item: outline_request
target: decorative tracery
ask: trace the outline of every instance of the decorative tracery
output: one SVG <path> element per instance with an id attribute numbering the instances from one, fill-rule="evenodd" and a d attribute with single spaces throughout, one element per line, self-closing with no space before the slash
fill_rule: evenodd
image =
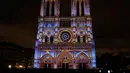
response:
<path id="1" fill-rule="evenodd" d="M 41 59 L 41 62 L 44 63 L 49 64 L 50 63 L 54 63 L 54 58 L 48 53 L 47 53 L 43 55 Z"/>
<path id="2" fill-rule="evenodd" d="M 72 63 L 73 58 L 71 54 L 67 51 L 66 50 L 62 52 L 58 55 L 57 60 L 58 63 L 69 62 L 67 63 Z"/>
<path id="3" fill-rule="evenodd" d="M 89 62 L 89 58 L 88 57 L 85 53 L 82 52 L 77 56 L 76 61 L 77 59 L 77 63 L 88 63 Z"/>

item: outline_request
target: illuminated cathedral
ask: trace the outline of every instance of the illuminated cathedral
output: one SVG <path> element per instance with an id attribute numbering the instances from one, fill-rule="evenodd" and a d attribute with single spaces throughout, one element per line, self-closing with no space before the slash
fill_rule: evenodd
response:
<path id="1" fill-rule="evenodd" d="M 39 16 L 38 23 L 38 29 L 36 42 L 35 46 L 34 63 L 34 68 L 47 68 L 58 69 L 62 68 L 73 69 L 82 69 L 95 68 L 96 66 L 96 62 L 95 47 L 92 30 L 92 19 L 90 13 L 90 9 L 89 0 L 42 0 L 41 5 L 40 18 Z"/>

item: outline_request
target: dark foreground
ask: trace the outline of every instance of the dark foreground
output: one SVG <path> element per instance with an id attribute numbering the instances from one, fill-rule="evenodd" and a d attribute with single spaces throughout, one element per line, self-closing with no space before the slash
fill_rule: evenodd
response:
<path id="1" fill-rule="evenodd" d="M 99 70 L 95 69 L 74 69 L 76 70 L 70 69 L 0 69 L 0 73 L 130 73 L 130 70 L 107 70 L 101 69 L 103 70 L 97 69 Z"/>

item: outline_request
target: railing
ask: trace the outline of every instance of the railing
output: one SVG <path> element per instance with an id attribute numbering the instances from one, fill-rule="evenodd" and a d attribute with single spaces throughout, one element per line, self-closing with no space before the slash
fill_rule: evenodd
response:
<path id="1" fill-rule="evenodd" d="M 41 17 L 40 16 L 39 21 L 85 21 L 89 18 L 87 17 L 81 16 L 83 17 L 43 17 L 45 18 Z M 91 20 L 91 18 L 88 19 Z"/>
<path id="2" fill-rule="evenodd" d="M 61 49 L 61 48 L 65 49 L 70 48 L 76 49 L 83 48 L 81 49 L 91 48 L 91 44 L 87 43 L 58 43 L 56 44 L 45 44 L 39 45 L 39 47 L 44 48 L 52 49 L 56 48 L 59 49 L 57 48 Z"/>

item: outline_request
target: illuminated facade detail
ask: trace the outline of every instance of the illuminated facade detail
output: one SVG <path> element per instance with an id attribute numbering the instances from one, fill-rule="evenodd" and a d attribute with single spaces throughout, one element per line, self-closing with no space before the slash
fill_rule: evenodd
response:
<path id="1" fill-rule="evenodd" d="M 95 47 L 92 30 L 92 20 L 90 15 L 89 0 L 42 0 L 41 6 L 41 10 L 39 20 L 37 36 L 35 48 L 34 63 L 34 68 L 51 68 L 55 69 L 60 68 L 68 68 L 72 69 L 85 68 L 95 68 L 96 66 L 96 62 Z M 66 9 L 64 9 L 64 7 L 59 5 L 64 5 L 65 1 L 71 2 L 69 3 L 72 5 L 66 5 Z M 65 14 L 63 10 L 67 11 L 68 9 L 68 13 Z M 67 15 L 71 14 L 69 15 L 71 16 L 64 16 L 64 14 Z"/>

